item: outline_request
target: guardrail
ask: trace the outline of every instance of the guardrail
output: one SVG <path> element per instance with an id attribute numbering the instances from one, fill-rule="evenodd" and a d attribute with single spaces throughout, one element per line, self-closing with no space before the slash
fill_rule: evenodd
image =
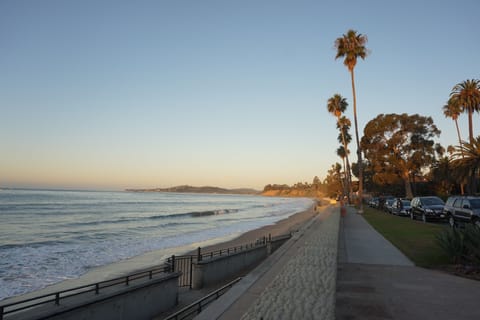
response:
<path id="1" fill-rule="evenodd" d="M 198 314 L 208 305 L 219 298 L 221 296 L 229 289 L 235 284 L 241 280 L 241 276 L 231 282 L 213 292 L 202 298 L 196 301 L 164 319 L 165 320 L 183 320 L 189 318 Z"/>
<path id="2" fill-rule="evenodd" d="M 235 254 L 243 251 L 252 249 L 261 246 L 263 246 L 270 242 L 274 242 L 284 240 L 291 238 L 292 233 L 272 237 L 271 234 L 265 236 L 252 243 L 212 251 L 202 252 L 202 248 L 198 247 L 195 255 L 185 255 L 177 256 L 173 255 L 172 257 L 168 258 L 167 263 L 172 266 L 172 272 L 181 272 L 182 274 L 179 278 L 179 287 L 187 287 L 192 288 L 192 264 L 207 259 L 211 259 L 222 256 Z"/>
<path id="3" fill-rule="evenodd" d="M 0 305 L 0 320 L 3 320 L 5 315 L 11 314 L 35 307 L 52 303 L 59 306 L 62 300 L 76 296 L 93 292 L 98 295 L 102 289 L 111 288 L 115 286 L 124 285 L 128 286 L 132 281 L 144 279 L 151 279 L 158 274 L 164 274 L 171 271 L 172 267 L 168 264 L 164 264 L 164 265 L 147 270 L 108 280 L 91 284 L 80 286 L 73 288 L 39 296 L 15 302 Z"/>

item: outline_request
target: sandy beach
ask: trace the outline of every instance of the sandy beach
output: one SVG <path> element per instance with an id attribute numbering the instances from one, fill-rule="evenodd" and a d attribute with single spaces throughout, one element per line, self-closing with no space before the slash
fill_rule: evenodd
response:
<path id="1" fill-rule="evenodd" d="M 295 231 L 317 214 L 314 204 L 309 209 L 292 215 L 271 225 L 269 225 L 240 234 L 233 234 L 229 237 L 219 238 L 207 241 L 191 244 L 187 246 L 154 251 L 135 257 L 93 269 L 76 279 L 70 279 L 27 294 L 4 300 L 3 303 L 26 299 L 84 285 L 98 282 L 118 277 L 160 265 L 169 257 L 173 255 L 181 255 L 189 253 L 194 253 L 198 247 L 202 247 L 202 252 L 206 252 L 249 244 L 270 234 L 272 237 L 287 234 Z"/>

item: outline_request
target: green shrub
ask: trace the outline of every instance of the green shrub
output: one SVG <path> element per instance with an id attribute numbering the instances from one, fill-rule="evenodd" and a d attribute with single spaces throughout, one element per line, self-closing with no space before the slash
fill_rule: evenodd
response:
<path id="1" fill-rule="evenodd" d="M 453 263 L 467 265 L 480 266 L 480 228 L 470 225 L 466 225 L 464 229 L 455 228 L 444 230 L 436 235 L 436 239 L 437 243 L 450 258 Z"/>
<path id="2" fill-rule="evenodd" d="M 466 255 L 466 248 L 464 242 L 464 237 L 463 233 L 458 230 L 460 229 L 454 228 L 450 228 L 452 229 L 447 229 L 441 232 L 436 235 L 436 239 L 437 243 L 444 251 L 450 258 L 452 263 L 456 264 L 458 263 L 462 263 L 465 255 Z"/>

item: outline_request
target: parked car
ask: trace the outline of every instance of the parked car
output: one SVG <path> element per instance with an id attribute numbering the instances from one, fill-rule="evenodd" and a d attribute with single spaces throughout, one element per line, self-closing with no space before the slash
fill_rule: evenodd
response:
<path id="1" fill-rule="evenodd" d="M 393 196 L 380 196 L 379 199 L 378 207 L 376 207 L 380 210 L 387 211 L 386 206 L 387 200 L 393 200 L 396 198 Z"/>
<path id="2" fill-rule="evenodd" d="M 378 201 L 379 201 L 378 197 L 375 197 L 371 198 L 368 204 L 369 206 L 373 208 L 377 208 L 378 206 Z"/>
<path id="3" fill-rule="evenodd" d="M 423 196 L 421 197 L 416 197 L 412 199 L 411 204 L 412 209 L 411 210 L 410 217 L 414 220 L 417 216 L 421 217 L 422 221 L 426 222 L 429 220 L 445 220 L 446 216 L 443 211 L 444 206 L 445 204 L 443 200 L 438 197 L 434 196 Z"/>
<path id="4" fill-rule="evenodd" d="M 394 202 L 394 204 L 393 202 L 391 213 L 397 215 L 404 216 L 408 216 L 410 215 L 411 207 L 411 201 L 407 199 L 396 198 Z"/>
<path id="5" fill-rule="evenodd" d="M 395 200 L 394 198 L 388 198 L 390 199 L 386 199 L 385 202 L 384 207 L 384 211 L 388 213 L 392 213 L 392 206 Z"/>
<path id="6" fill-rule="evenodd" d="M 444 207 L 444 213 L 447 217 L 451 227 L 455 227 L 458 222 L 468 223 L 472 223 L 479 227 L 480 227 L 480 197 L 470 196 L 452 196 L 448 198 L 446 203 Z"/>

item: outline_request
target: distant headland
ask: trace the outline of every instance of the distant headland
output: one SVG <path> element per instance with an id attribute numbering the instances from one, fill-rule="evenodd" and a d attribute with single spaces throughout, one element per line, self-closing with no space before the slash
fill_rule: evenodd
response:
<path id="1" fill-rule="evenodd" d="M 260 194 L 260 191 L 248 188 L 244 188 L 230 189 L 223 188 L 210 186 L 204 186 L 198 187 L 186 185 L 177 186 L 166 188 L 139 189 L 127 189 L 124 191 L 131 192 L 159 192 L 182 193 L 197 193 L 220 194 Z"/>

